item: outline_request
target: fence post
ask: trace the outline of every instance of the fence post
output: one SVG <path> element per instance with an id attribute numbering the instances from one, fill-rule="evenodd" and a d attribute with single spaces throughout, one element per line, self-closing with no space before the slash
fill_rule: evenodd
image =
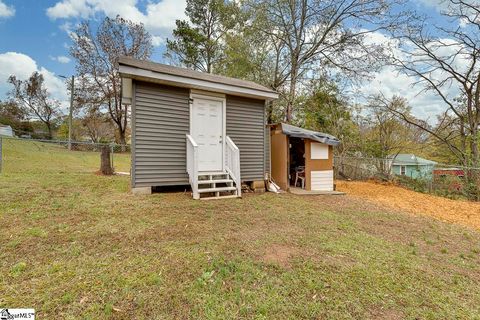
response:
<path id="1" fill-rule="evenodd" d="M 114 145 L 112 142 L 110 146 L 111 150 L 111 165 L 113 171 L 114 169 Z"/>
<path id="2" fill-rule="evenodd" d="M 2 163 L 3 159 L 2 150 L 3 145 L 2 142 L 2 137 L 0 137 L 0 173 L 2 173 Z"/>

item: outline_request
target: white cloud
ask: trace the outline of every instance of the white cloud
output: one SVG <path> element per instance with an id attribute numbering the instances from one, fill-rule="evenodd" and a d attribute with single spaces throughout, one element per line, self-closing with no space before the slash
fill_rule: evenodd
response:
<path id="1" fill-rule="evenodd" d="M 147 7 L 147 19 L 145 23 L 146 27 L 152 30 L 173 29 L 175 26 L 175 21 L 178 19 L 186 19 L 185 13 L 186 1 L 184 0 L 165 0 L 155 3 L 150 3 Z"/>
<path id="2" fill-rule="evenodd" d="M 47 14 L 51 19 L 64 18 L 78 17 L 87 18 L 93 13 L 92 9 L 85 0 L 65 0 L 56 3 L 53 7 L 49 7 L 47 10 Z"/>
<path id="3" fill-rule="evenodd" d="M 14 75 L 19 79 L 24 80 L 28 78 L 33 72 L 38 71 L 44 76 L 46 88 L 54 98 L 62 102 L 63 107 L 68 105 L 68 95 L 66 85 L 63 79 L 59 78 L 52 72 L 43 67 L 37 65 L 36 61 L 29 56 L 21 53 L 13 52 L 6 52 L 4 53 L 0 53 L 0 99 L 5 97 L 7 93 L 11 90 L 11 86 L 8 82 L 8 78 L 12 75 Z"/>
<path id="4" fill-rule="evenodd" d="M 69 57 L 65 56 L 58 56 L 56 57 L 50 56 L 50 58 L 52 61 L 56 61 L 63 64 L 67 64 L 72 60 Z"/>
<path id="5" fill-rule="evenodd" d="M 154 36 L 154 45 L 159 45 L 164 42 L 165 37 L 170 35 L 177 19 L 185 19 L 184 11 L 186 6 L 186 0 L 170 0 L 152 1 L 147 4 L 145 12 L 142 12 L 137 6 L 137 0 L 63 0 L 58 2 L 53 6 L 47 9 L 46 13 L 49 18 L 54 19 L 85 18 L 92 17 L 97 13 L 101 13 L 112 18 L 118 15 L 130 20 L 143 23 L 148 31 Z M 70 25 L 63 25 L 68 27 L 69 31 Z"/>
<path id="6" fill-rule="evenodd" d="M 153 46 L 159 46 L 166 41 L 161 37 L 159 36 L 152 36 L 152 42 Z"/>
<path id="7" fill-rule="evenodd" d="M 457 11 L 460 5 L 454 3 L 450 0 L 419 0 L 413 3 L 418 4 L 425 6 L 428 9 L 434 8 L 438 13 L 453 11 Z M 473 9 L 469 10 L 467 5 L 463 6 L 463 13 L 468 14 L 473 21 L 478 17 L 477 11 Z M 456 21 L 459 27 L 464 28 L 470 24 L 466 18 L 460 18 Z M 446 18 L 445 20 L 450 22 L 455 21 L 450 18 Z M 471 0 L 471 4 L 475 4 L 475 0 Z"/>
<path id="8" fill-rule="evenodd" d="M 391 97 L 395 95 L 406 98 L 409 103 L 412 107 L 412 113 L 417 117 L 431 122 L 435 122 L 436 116 L 446 110 L 447 106 L 439 95 L 433 91 L 423 92 L 424 86 L 416 83 L 419 79 L 415 77 L 409 76 L 391 66 L 385 66 L 375 75 L 374 79 L 356 88 L 356 92 L 360 92 L 365 96 L 377 94 L 381 92 L 387 97 Z M 395 56 L 405 58 L 405 54 L 396 48 L 398 42 L 378 32 L 370 34 L 368 41 L 381 44 L 390 45 Z M 448 97 L 452 98 L 458 96 L 460 90 L 455 86 L 445 87 L 443 91 Z M 457 69 L 465 68 L 466 64 L 461 56 L 453 62 Z M 444 75 L 440 71 L 432 74 L 432 79 L 443 79 Z M 449 55 L 452 52 L 441 52 L 438 49 L 437 54 Z M 451 39 L 443 39 L 444 43 L 451 43 Z M 455 46 L 451 45 L 448 50 L 455 50 Z"/>
<path id="9" fill-rule="evenodd" d="M 13 6 L 9 6 L 6 4 L 1 0 L 0 1 L 0 18 L 7 18 L 11 17 L 15 15 L 15 9 Z"/>
<path id="10" fill-rule="evenodd" d="M 417 80 L 416 78 L 408 76 L 396 70 L 392 67 L 384 67 L 376 76 L 372 81 L 362 86 L 358 90 L 365 96 L 381 93 L 390 98 L 395 95 L 400 96 L 406 99 L 412 107 L 412 111 L 413 115 L 421 119 L 435 122 L 436 116 L 447 109 L 447 107 L 439 95 L 431 91 L 427 92 L 422 92 L 424 88 L 421 84 L 414 84 Z M 455 97 L 455 91 L 452 87 L 452 93 Z"/>
<path id="11" fill-rule="evenodd" d="M 63 64 L 66 64 L 70 62 L 70 58 L 69 58 L 65 56 L 58 56 L 57 59 L 57 61 Z"/>
<path id="12" fill-rule="evenodd" d="M 74 27 L 72 23 L 70 22 L 66 22 L 64 23 L 59 26 L 60 30 L 61 30 L 67 33 L 67 34 L 71 34 L 72 30 Z"/>

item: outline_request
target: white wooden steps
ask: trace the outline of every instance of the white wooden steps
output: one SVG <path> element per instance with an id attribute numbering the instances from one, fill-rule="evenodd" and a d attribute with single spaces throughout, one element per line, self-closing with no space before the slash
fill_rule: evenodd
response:
<path id="1" fill-rule="evenodd" d="M 207 172 L 199 170 L 199 146 L 190 134 L 186 135 L 187 172 L 189 177 L 189 181 L 192 189 L 192 195 L 194 199 L 215 199 L 241 197 L 240 153 L 240 150 L 228 136 L 225 137 L 224 146 L 224 158 L 223 171 L 215 172 Z"/>
<path id="2" fill-rule="evenodd" d="M 241 197 L 238 194 L 238 189 L 236 185 L 234 180 L 230 176 L 230 174 L 225 172 L 226 173 L 209 173 L 205 174 L 199 173 L 198 180 L 197 179 L 198 188 L 197 189 L 198 197 L 193 197 L 202 200 L 228 198 Z"/>

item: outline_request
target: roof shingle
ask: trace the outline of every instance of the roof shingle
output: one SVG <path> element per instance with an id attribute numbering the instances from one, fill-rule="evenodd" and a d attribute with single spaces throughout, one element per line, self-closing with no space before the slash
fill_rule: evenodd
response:
<path id="1" fill-rule="evenodd" d="M 244 88 L 253 89 L 270 93 L 277 93 L 270 88 L 264 86 L 251 81 L 242 80 L 234 78 L 218 75 L 206 73 L 184 68 L 142 60 L 135 59 L 130 57 L 120 57 L 117 64 L 148 70 L 165 74 L 173 75 L 187 78 L 207 81 L 215 83 L 226 84 Z"/>

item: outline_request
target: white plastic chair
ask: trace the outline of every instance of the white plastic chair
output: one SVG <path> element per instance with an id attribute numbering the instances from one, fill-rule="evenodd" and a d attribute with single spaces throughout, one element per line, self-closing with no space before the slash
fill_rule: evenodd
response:
<path id="1" fill-rule="evenodd" d="M 305 168 L 304 166 L 300 166 L 295 168 L 295 188 L 297 185 L 299 179 L 301 182 L 301 188 L 304 189 L 305 187 Z"/>

